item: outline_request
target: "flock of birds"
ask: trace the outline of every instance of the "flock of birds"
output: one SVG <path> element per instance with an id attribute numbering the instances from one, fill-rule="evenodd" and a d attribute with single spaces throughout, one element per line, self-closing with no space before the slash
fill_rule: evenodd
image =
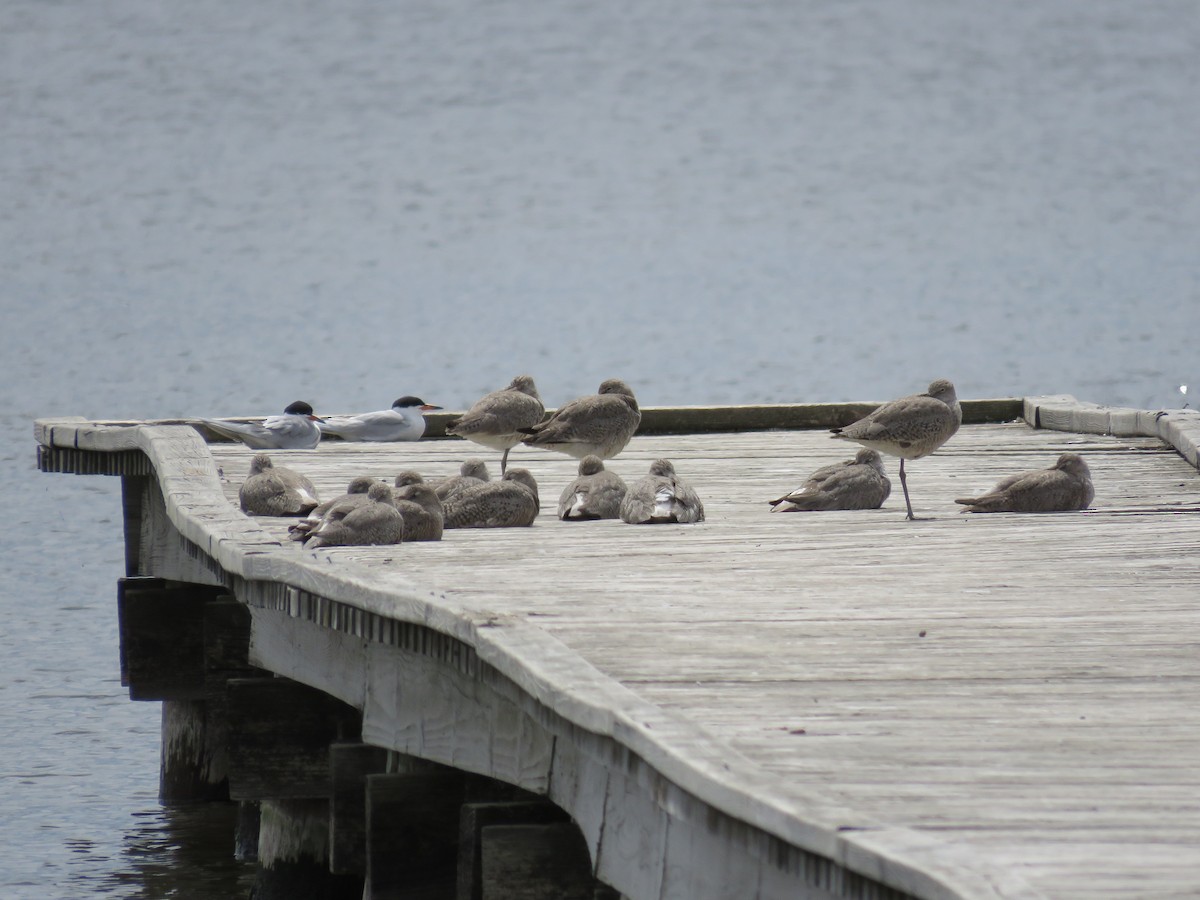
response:
<path id="1" fill-rule="evenodd" d="M 602 382 L 597 393 L 568 402 L 548 418 L 532 377 L 521 374 L 505 388 L 487 394 L 445 428 L 447 432 L 501 452 L 500 480 L 491 481 L 483 459 L 466 460 L 458 475 L 429 484 L 417 472 L 402 472 L 391 486 L 365 475 L 351 480 L 346 493 L 322 504 L 312 483 L 297 471 L 273 465 L 268 453 L 256 453 L 238 495 L 242 509 L 250 515 L 298 517 L 289 535 L 309 547 L 386 544 L 440 539 L 445 528 L 530 526 L 541 510 L 537 483 L 526 468 L 507 469 L 509 451 L 520 444 L 561 452 L 580 460 L 577 477 L 562 492 L 556 514 L 563 520 L 620 519 L 630 524 L 703 522 L 705 509 L 698 495 L 665 458 L 652 462 L 648 473 L 631 487 L 603 465 L 626 447 L 640 425 L 641 413 L 632 389 L 618 378 Z M 899 474 L 908 519 L 914 519 L 904 462 L 930 456 L 958 431 L 963 416 L 952 382 L 939 378 L 924 392 L 888 402 L 852 424 L 832 430 L 832 437 L 862 445 L 854 458 L 818 469 L 797 490 L 771 501 L 772 512 L 878 509 L 892 491 L 880 453 L 900 458 Z M 255 449 L 314 449 L 325 434 L 349 441 L 413 441 L 425 434 L 424 412 L 441 408 L 407 395 L 385 410 L 356 416 L 321 419 L 301 400 L 259 424 L 201 418 L 204 427 Z M 1088 468 L 1079 454 L 1067 452 L 1047 469 L 1013 474 L 983 496 L 956 499 L 969 512 L 1047 512 L 1085 509 L 1095 497 Z"/>

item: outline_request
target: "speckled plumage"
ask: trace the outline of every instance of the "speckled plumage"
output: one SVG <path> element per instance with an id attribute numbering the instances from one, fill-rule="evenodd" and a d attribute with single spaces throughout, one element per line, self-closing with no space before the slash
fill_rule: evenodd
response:
<path id="1" fill-rule="evenodd" d="M 952 381 L 939 379 L 932 382 L 926 392 L 905 397 L 884 404 L 852 424 L 832 429 L 834 438 L 850 440 L 881 453 L 900 457 L 900 478 L 905 498 L 908 519 L 915 519 L 907 489 L 904 460 L 921 458 L 934 452 L 956 433 L 962 422 L 962 413 Z"/>
<path id="2" fill-rule="evenodd" d="M 490 481 L 490 476 L 485 463 L 482 459 L 472 458 L 466 460 L 461 464 L 459 474 L 445 478 L 435 484 L 434 488 L 437 495 L 443 503 L 456 493 L 467 488 Z"/>
<path id="3" fill-rule="evenodd" d="M 963 512 L 1054 512 L 1080 510 L 1088 507 L 1094 498 L 1094 490 L 1088 466 L 1080 455 L 1067 451 L 1049 468 L 1016 474 L 1001 480 L 990 492 L 975 498 L 959 498 L 954 501 L 967 507 Z"/>
<path id="4" fill-rule="evenodd" d="M 878 509 L 890 494 L 891 484 L 884 471 L 881 458 L 877 452 L 864 447 L 857 452 L 855 458 L 826 466 L 815 471 L 800 488 L 770 502 L 773 512 Z"/>
<path id="5" fill-rule="evenodd" d="M 612 458 L 622 451 L 635 433 L 641 419 L 640 409 L 631 388 L 619 379 L 609 379 L 601 383 L 597 394 L 575 399 L 558 409 L 552 417 L 545 422 L 528 429 L 524 444 L 565 453 L 578 459 L 591 455 L 606 459 Z"/>
<path id="6" fill-rule="evenodd" d="M 366 496 L 368 501 L 342 514 L 338 508 L 331 509 L 321 524 L 310 536 L 305 546 L 311 549 L 332 546 L 399 544 L 404 538 L 404 521 L 393 500 L 393 487 L 380 482 L 371 486 Z"/>
<path id="7" fill-rule="evenodd" d="M 286 517 L 284 516 L 304 516 L 318 505 L 319 499 L 316 489 L 308 478 L 286 467 L 275 467 L 267 454 L 259 453 L 252 458 L 248 476 L 239 489 L 239 503 L 242 511 L 250 515 Z"/>
<path id="8" fill-rule="evenodd" d="M 507 472 L 501 480 L 472 486 L 451 497 L 444 505 L 446 528 L 467 528 L 532 526 L 540 508 L 537 485 L 531 474 L 522 467 Z"/>
<path id="9" fill-rule="evenodd" d="M 603 461 L 598 456 L 590 455 L 582 459 L 578 468 L 578 476 L 562 491 L 557 510 L 558 518 L 564 520 L 614 519 L 619 517 L 621 503 L 628 489 L 623 479 L 615 473 L 605 469 Z"/>
<path id="10" fill-rule="evenodd" d="M 371 486 L 378 481 L 371 476 L 361 475 L 354 478 L 349 482 L 346 493 L 337 496 L 318 505 L 303 518 L 289 527 L 289 536 L 291 540 L 304 541 L 314 529 L 315 530 L 331 509 L 348 503 L 351 508 L 366 502 L 366 495 Z"/>
<path id="11" fill-rule="evenodd" d="M 487 447 L 503 451 L 501 463 L 501 475 L 505 473 L 509 451 L 525 437 L 524 430 L 538 424 L 544 416 L 544 408 L 531 375 L 521 375 L 514 378 L 506 388 L 489 393 L 476 402 L 463 416 L 446 424 L 446 433 L 462 437 Z"/>
<path id="12" fill-rule="evenodd" d="M 689 524 L 703 521 L 705 516 L 703 504 L 693 488 L 676 474 L 673 464 L 664 458 L 651 463 L 649 473 L 629 488 L 620 506 L 620 518 L 627 523 L 638 524 L 675 522 Z"/>
<path id="13" fill-rule="evenodd" d="M 405 542 L 422 541 L 436 541 L 441 539 L 444 526 L 444 512 L 442 504 L 432 487 L 423 483 L 406 485 L 394 491 L 395 504 L 404 519 L 404 538 Z"/>

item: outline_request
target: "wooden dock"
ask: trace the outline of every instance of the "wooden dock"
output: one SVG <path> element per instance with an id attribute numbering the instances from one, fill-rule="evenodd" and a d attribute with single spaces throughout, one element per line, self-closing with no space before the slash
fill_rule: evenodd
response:
<path id="1" fill-rule="evenodd" d="M 231 593 L 250 619 L 248 657 L 223 672 L 214 701 L 211 657 L 194 692 L 148 687 L 147 699 L 199 698 L 236 707 L 250 680 L 234 669 L 245 662 L 327 695 L 353 712 L 349 738 L 398 758 L 434 762 L 518 788 L 563 810 L 581 835 L 591 875 L 627 898 L 1016 898 L 1193 897 L 1200 887 L 1200 413 L 1112 410 L 1059 397 L 966 404 L 968 424 L 937 454 L 907 467 L 917 522 L 907 522 L 892 460 L 893 495 L 880 511 L 771 515 L 766 501 L 796 486 L 815 468 L 854 453 L 819 427 L 862 411 L 851 406 L 648 411 L 643 430 L 610 467 L 632 483 L 656 457 L 667 456 L 702 495 L 709 519 L 698 526 L 631 526 L 615 521 L 564 524 L 553 516 L 558 494 L 575 474 L 575 460 L 527 448 L 514 449 L 509 465 L 529 467 L 541 486 L 542 514 L 532 528 L 448 531 L 440 543 L 308 551 L 286 539 L 287 520 L 246 518 L 236 503 L 252 452 L 237 444 L 207 444 L 193 428 L 177 424 L 40 421 L 36 430 L 42 469 L 123 476 L 129 595 L 142 587 L 206 585 Z M 497 455 L 459 440 L 432 440 L 395 446 L 325 442 L 316 450 L 272 453 L 274 460 L 309 474 L 324 496 L 340 493 L 352 475 L 453 474 L 464 457 Z M 1058 515 L 961 515 L 952 498 L 982 492 L 1008 473 L 1049 466 L 1065 448 L 1085 456 L 1097 488 L 1092 510 Z M 287 801 L 244 777 L 255 758 L 235 734 L 227 779 L 234 798 Z M 370 900 L 407 895 L 368 865 L 360 866 Z M 318 786 L 290 797 L 328 803 L 329 779 Z"/>

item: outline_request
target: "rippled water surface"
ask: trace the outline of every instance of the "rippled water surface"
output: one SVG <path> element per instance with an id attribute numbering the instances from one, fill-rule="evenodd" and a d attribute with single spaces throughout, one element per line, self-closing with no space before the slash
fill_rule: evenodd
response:
<path id="1" fill-rule="evenodd" d="M 381 408 L 405 392 L 454 409 L 528 371 L 554 406 L 619 374 L 647 405 L 891 398 L 950 376 L 964 398 L 1064 392 L 1099 402 L 1155 408 L 1181 404 L 1178 386 L 1196 378 L 1200 293 L 1198 174 L 1200 19 L 1192 0 L 1022 0 L 994 5 L 913 0 L 597 3 L 457 0 L 335 3 L 12 0 L 0 6 L 0 172 L 5 188 L 0 220 L 3 497 L 8 501 L 0 681 L 0 896 L 228 897 L 245 894 L 245 876 L 224 845 L 228 810 L 162 810 L 156 802 L 158 706 L 130 703 L 119 684 L 114 585 L 122 570 L 118 481 L 35 473 L 31 422 L 36 416 L 159 417 L 272 413 L 301 396 L 326 413 Z"/>

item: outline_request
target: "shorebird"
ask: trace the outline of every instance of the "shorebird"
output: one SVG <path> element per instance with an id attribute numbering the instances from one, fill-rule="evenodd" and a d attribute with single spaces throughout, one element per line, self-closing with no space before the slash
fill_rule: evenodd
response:
<path id="1" fill-rule="evenodd" d="M 540 506 L 536 481 L 526 469 L 516 468 L 505 473 L 502 479 L 469 487 L 450 498 L 445 504 L 445 528 L 477 528 L 531 526 L 539 513 Z"/>
<path id="2" fill-rule="evenodd" d="M 572 520 L 614 519 L 619 517 L 621 503 L 627 491 L 627 485 L 619 475 L 605 469 L 603 461 L 596 455 L 588 455 L 581 460 L 578 467 L 578 476 L 565 488 L 560 497 L 557 513 L 560 520 Z"/>
<path id="3" fill-rule="evenodd" d="M 404 538 L 405 542 L 420 541 L 436 541 L 441 539 L 444 526 L 444 512 L 442 504 L 431 486 L 423 483 L 417 483 L 402 487 L 394 491 L 394 502 L 404 521 Z"/>
<path id="4" fill-rule="evenodd" d="M 1050 512 L 1080 510 L 1088 507 L 1094 498 L 1094 491 L 1088 466 L 1081 456 L 1071 451 L 1061 454 L 1055 464 L 1047 469 L 1021 473 L 1004 478 L 990 492 L 975 498 L 959 498 L 954 501 L 967 507 L 963 512 Z"/>
<path id="5" fill-rule="evenodd" d="M 252 458 L 248 476 L 239 489 L 239 501 L 242 511 L 249 515 L 272 516 L 304 516 L 319 504 L 316 488 L 306 476 L 288 468 L 274 466 L 268 454 L 258 453 Z"/>
<path id="6" fill-rule="evenodd" d="M 922 458 L 934 452 L 956 433 L 961 423 L 962 414 L 953 383 L 939 378 L 930 384 L 927 392 L 909 396 L 885 403 L 866 416 L 847 426 L 832 429 L 834 438 L 850 440 L 876 451 L 901 458 L 899 475 L 906 502 L 907 519 L 915 520 L 906 483 L 905 460 Z"/>
<path id="7" fill-rule="evenodd" d="M 336 509 L 331 510 L 318 528 L 310 536 L 306 543 L 309 549 L 332 546 L 399 544 L 404 538 L 404 521 L 393 500 L 393 488 L 381 481 L 372 485 L 368 491 L 366 502 L 342 514 Z"/>
<path id="8" fill-rule="evenodd" d="M 704 521 L 704 507 L 695 491 L 676 474 L 673 464 L 665 459 L 658 459 L 651 464 L 649 474 L 630 487 L 620 506 L 620 518 L 627 523 L 634 524 L 675 522 L 688 524 Z"/>
<path id="9" fill-rule="evenodd" d="M 211 430 L 229 439 L 240 441 L 253 449 L 314 449 L 320 441 L 321 433 L 318 423 L 320 419 L 314 415 L 312 407 L 307 402 L 297 401 L 287 406 L 282 415 L 266 417 L 262 423 L 242 423 L 204 418 L 198 420 Z"/>
<path id="10" fill-rule="evenodd" d="M 345 493 L 323 502 L 314 508 L 303 518 L 289 527 L 289 539 L 303 542 L 318 526 L 331 509 L 344 507 L 348 509 L 366 502 L 366 495 L 371 486 L 378 482 L 374 477 L 361 475 L 351 479 Z"/>
<path id="11" fill-rule="evenodd" d="M 435 493 L 443 503 L 455 494 L 468 487 L 488 482 L 490 478 L 485 462 L 481 459 L 471 458 L 464 461 L 461 465 L 459 474 L 445 478 L 438 482 L 434 486 Z"/>
<path id="12" fill-rule="evenodd" d="M 416 470 L 403 470 L 395 477 L 394 484 L 395 488 L 402 488 L 411 485 L 424 483 L 424 478 Z"/>
<path id="13" fill-rule="evenodd" d="M 476 402 L 463 416 L 447 423 L 446 433 L 459 436 L 490 448 L 503 451 L 501 463 L 501 475 L 505 473 L 510 449 L 520 443 L 524 437 L 524 430 L 537 424 L 544 417 L 544 408 L 531 375 L 518 375 L 506 388 L 489 393 Z"/>
<path id="14" fill-rule="evenodd" d="M 633 392 L 626 383 L 618 379 L 609 379 L 601 383 L 597 394 L 575 399 L 564 405 L 547 421 L 526 429 L 525 444 L 563 452 L 577 459 L 592 455 L 605 459 L 613 458 L 624 449 L 636 431 L 641 419 L 640 409 Z"/>
<path id="15" fill-rule="evenodd" d="M 772 507 L 771 512 L 789 512 L 798 511 L 878 509 L 890 494 L 891 484 L 884 471 L 881 458 L 875 450 L 863 448 L 856 453 L 855 458 L 823 467 L 815 471 L 801 487 L 782 497 L 769 501 Z"/>
<path id="16" fill-rule="evenodd" d="M 426 424 L 422 413 L 441 409 L 441 407 L 426 403 L 418 397 L 405 396 L 397 399 L 389 409 L 344 417 L 329 417 L 318 423 L 322 433 L 336 436 L 345 441 L 362 441 L 391 442 L 420 440 L 425 431 Z"/>

